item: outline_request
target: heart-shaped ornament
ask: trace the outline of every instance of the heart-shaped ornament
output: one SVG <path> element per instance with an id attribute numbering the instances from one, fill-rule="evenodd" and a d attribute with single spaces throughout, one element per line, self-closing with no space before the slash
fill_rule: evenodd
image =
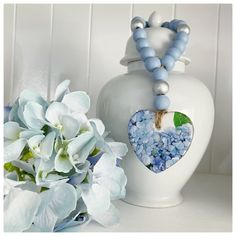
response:
<path id="1" fill-rule="evenodd" d="M 186 115 L 182 113 L 178 112 L 155 112 L 148 110 L 141 110 L 132 115 L 129 121 L 128 128 L 128 134 L 130 142 L 138 158 L 147 168 L 156 173 L 162 172 L 173 165 L 181 159 L 185 154 L 189 148 L 192 142 L 194 129 L 193 124 L 190 118 Z"/>

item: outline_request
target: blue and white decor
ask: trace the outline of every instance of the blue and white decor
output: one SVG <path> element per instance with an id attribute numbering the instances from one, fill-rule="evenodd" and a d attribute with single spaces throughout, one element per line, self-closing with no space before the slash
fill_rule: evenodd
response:
<path id="1" fill-rule="evenodd" d="M 172 121 L 166 129 L 158 131 L 155 129 L 160 129 L 161 125 L 166 120 L 162 120 L 162 115 L 163 111 L 168 115 L 172 114 L 166 112 L 170 105 L 170 99 L 166 95 L 169 90 L 169 85 L 167 82 L 169 72 L 173 70 L 175 63 L 185 51 L 186 45 L 189 39 L 190 29 L 188 25 L 184 21 L 175 19 L 169 22 L 165 22 L 161 24 L 157 22 L 161 27 L 170 29 L 176 33 L 170 46 L 166 51 L 163 57 L 161 58 L 156 55 L 155 49 L 150 46 L 145 28 L 153 27 L 155 30 L 155 21 L 153 20 L 155 13 L 150 16 L 150 20 L 147 22 L 140 17 L 134 17 L 131 22 L 131 29 L 133 32 L 133 39 L 136 44 L 136 48 L 140 55 L 146 69 L 151 74 L 152 78 L 155 82 L 153 86 L 154 98 L 154 106 L 156 109 L 156 113 L 146 110 L 141 110 L 135 113 L 131 118 L 128 125 L 128 133 L 130 142 L 139 160 L 147 167 L 154 172 L 158 173 L 167 169 L 181 159 L 188 149 L 192 141 L 192 122 L 187 116 L 179 112 L 174 112 Z"/>
<path id="2" fill-rule="evenodd" d="M 127 73 L 119 75 L 107 83 L 100 93 L 97 105 L 97 113 L 111 133 L 113 138 L 126 143 L 129 150 L 126 157 L 122 160 L 121 164 L 127 176 L 126 196 L 124 200 L 135 205 L 160 208 L 174 206 L 181 203 L 183 199 L 181 190 L 193 173 L 202 158 L 210 139 L 214 122 L 214 105 L 210 91 L 201 81 L 186 73 L 185 69 L 191 60 L 185 56 L 184 47 L 189 36 L 190 30 L 189 26 L 182 21 L 171 20 L 168 24 L 162 21 L 160 15 L 154 11 L 147 21 L 139 17 L 134 18 L 131 24 L 132 35 L 128 39 L 124 56 L 119 63 L 127 67 Z"/>
<path id="3" fill-rule="evenodd" d="M 155 112 L 147 110 L 142 110 L 135 113 L 131 118 L 128 125 L 128 134 L 130 142 L 138 158 L 147 168 L 156 173 L 158 173 L 167 169 L 173 165 L 181 159 L 187 151 L 192 142 L 193 134 L 193 126 L 190 118 L 183 114 L 178 112 L 174 112 L 166 113 L 162 119 L 162 123 L 166 125 L 160 129 L 157 129 L 155 125 Z"/>
<path id="4" fill-rule="evenodd" d="M 60 231 L 67 227 L 77 226 L 78 230 L 93 220 L 105 226 L 110 226 L 119 223 L 119 212 L 112 203 L 115 200 L 125 197 L 127 179 L 122 168 L 117 164 L 119 159 L 126 155 L 127 151 L 126 144 L 107 139 L 104 125 L 100 119 L 88 119 L 86 115 L 90 107 L 90 98 L 85 92 L 81 91 L 70 92 L 69 87 L 70 81 L 65 80 L 56 89 L 54 100 L 49 102 L 45 100 L 38 94 L 28 90 L 23 90 L 11 108 L 6 107 L 5 112 L 4 135 L 4 167 L 5 171 L 4 188 L 4 231 L 9 232 L 24 232 L 33 231 L 42 232 Z"/>

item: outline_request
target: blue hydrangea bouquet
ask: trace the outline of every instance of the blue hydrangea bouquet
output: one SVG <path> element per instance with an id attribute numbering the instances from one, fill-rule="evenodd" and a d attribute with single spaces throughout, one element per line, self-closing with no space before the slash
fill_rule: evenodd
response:
<path id="1" fill-rule="evenodd" d="M 125 197 L 125 188 L 127 180 L 123 170 L 118 164 L 118 160 L 127 154 L 126 145 L 107 138 L 107 133 L 101 119 L 88 119 L 86 115 L 90 107 L 90 100 L 88 95 L 82 91 L 69 92 L 70 81 L 66 80 L 56 87 L 54 101 L 48 102 L 36 93 L 26 90 L 22 92 L 11 108 L 5 109 L 4 138 L 4 168 L 5 172 L 4 191 L 4 230 L 8 232 L 23 232 L 60 231 L 67 227 L 78 225 L 78 229 L 93 220 L 105 226 L 110 226 L 119 222 L 119 214 L 112 201 Z"/>

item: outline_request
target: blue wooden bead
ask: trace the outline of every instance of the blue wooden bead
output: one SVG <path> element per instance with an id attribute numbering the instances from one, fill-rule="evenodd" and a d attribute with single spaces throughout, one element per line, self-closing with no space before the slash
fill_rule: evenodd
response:
<path id="1" fill-rule="evenodd" d="M 175 19 L 171 21 L 169 25 L 169 28 L 172 30 L 177 31 L 177 29 L 178 25 L 183 24 L 185 24 L 185 22 L 181 20 L 179 20 Z"/>
<path id="2" fill-rule="evenodd" d="M 184 42 L 185 43 L 187 43 L 189 39 L 189 38 L 188 34 L 182 31 L 177 33 L 176 32 L 175 40 L 180 40 Z"/>
<path id="3" fill-rule="evenodd" d="M 146 69 L 150 72 L 151 72 L 158 67 L 162 66 L 161 65 L 161 63 L 159 59 L 160 58 L 154 57 L 148 57 L 150 58 L 146 58 L 146 60 L 144 62 Z"/>
<path id="4" fill-rule="evenodd" d="M 142 48 L 146 47 L 149 47 L 149 43 L 148 43 L 147 39 L 146 39 L 140 38 L 142 39 L 138 39 L 136 42 L 136 48 L 139 52 Z"/>
<path id="5" fill-rule="evenodd" d="M 169 22 L 164 22 L 161 26 L 165 28 L 169 28 Z"/>
<path id="6" fill-rule="evenodd" d="M 178 48 L 181 52 L 182 53 L 183 53 L 186 47 L 186 43 L 181 40 L 177 39 L 178 40 L 174 40 L 172 46 L 173 47 L 174 47 Z"/>
<path id="7" fill-rule="evenodd" d="M 156 80 L 167 80 L 168 76 L 168 73 L 166 69 L 161 67 L 159 68 L 157 68 L 153 70 L 152 75 L 155 81 Z"/>
<path id="8" fill-rule="evenodd" d="M 178 48 L 174 47 L 172 47 L 168 49 L 166 53 L 166 55 L 170 55 L 171 56 L 176 60 L 181 56 L 181 52 Z"/>
<path id="9" fill-rule="evenodd" d="M 146 39 L 147 35 L 145 30 L 141 28 L 139 28 L 135 30 L 133 34 L 133 38 L 136 42 L 137 40 L 143 38 L 141 39 Z"/>
<path id="10" fill-rule="evenodd" d="M 175 19 L 171 21 L 169 25 L 169 28 L 173 30 L 176 30 L 176 26 L 179 20 Z"/>
<path id="11" fill-rule="evenodd" d="M 161 60 L 161 64 L 165 67 L 167 71 L 171 71 L 173 68 L 175 64 L 175 59 L 173 57 L 169 55 L 165 55 Z"/>
<path id="12" fill-rule="evenodd" d="M 165 95 L 157 95 L 159 96 L 155 96 L 154 105 L 156 109 L 160 111 L 160 110 L 164 110 L 168 109 L 169 105 L 170 105 L 170 101 L 168 97 Z"/>
<path id="13" fill-rule="evenodd" d="M 151 57 L 155 57 L 155 50 L 153 48 L 149 47 L 145 47 L 140 50 L 140 55 L 143 61 L 147 58 Z"/>
<path id="14" fill-rule="evenodd" d="M 181 24 L 186 24 L 186 22 L 182 20 L 178 20 L 177 22 L 176 20 L 174 27 L 175 27 L 174 30 L 177 31 L 177 27 Z"/>

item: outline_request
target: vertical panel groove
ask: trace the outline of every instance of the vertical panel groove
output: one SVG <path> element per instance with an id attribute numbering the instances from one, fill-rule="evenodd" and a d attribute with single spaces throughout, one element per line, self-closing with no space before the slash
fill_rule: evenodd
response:
<path id="1" fill-rule="evenodd" d="M 90 92 L 90 71 L 91 65 L 90 67 L 91 61 L 91 39 L 92 23 L 93 8 L 93 4 L 90 4 L 89 9 L 89 19 L 88 28 L 89 26 L 88 33 L 88 49 L 87 66 L 86 76 L 87 82 L 87 91 L 89 95 Z"/>
<path id="2" fill-rule="evenodd" d="M 173 14 L 172 18 L 176 19 L 176 4 L 173 4 Z"/>
<path id="3" fill-rule="evenodd" d="M 215 69 L 215 74 L 214 78 L 215 78 L 214 88 L 214 92 L 213 96 L 214 106 L 216 101 L 216 96 L 217 92 L 216 92 L 218 76 L 217 75 L 218 55 L 219 57 L 219 39 L 220 23 L 220 14 L 221 6 L 222 5 L 218 4 L 218 11 L 217 18 L 218 16 L 217 23 L 217 31 L 216 36 L 217 34 L 216 43 L 216 52 Z M 213 138 L 211 143 L 210 150 L 210 160 L 209 173 L 213 173 L 213 142 L 214 142 Z"/>
<path id="4" fill-rule="evenodd" d="M 130 22 L 134 16 L 133 15 L 134 4 L 131 4 L 130 7 Z"/>
<path id="5" fill-rule="evenodd" d="M 48 79 L 47 83 L 48 81 L 47 92 L 47 98 L 49 101 L 50 97 L 50 93 L 51 89 L 50 91 L 51 85 L 51 75 L 52 59 L 52 55 L 53 33 L 54 16 L 54 4 L 51 4 L 50 7 L 50 27 L 49 44 L 49 48 L 48 65 Z"/>
<path id="6" fill-rule="evenodd" d="M 9 102 L 12 103 L 14 102 L 12 100 L 13 96 L 14 80 L 14 71 L 15 55 L 15 47 L 16 31 L 16 20 L 17 8 L 17 4 L 14 4 L 13 22 L 13 35 L 11 49 L 12 47 L 11 54 L 12 52 L 11 57 L 11 61 L 10 78 L 10 98 Z"/>

